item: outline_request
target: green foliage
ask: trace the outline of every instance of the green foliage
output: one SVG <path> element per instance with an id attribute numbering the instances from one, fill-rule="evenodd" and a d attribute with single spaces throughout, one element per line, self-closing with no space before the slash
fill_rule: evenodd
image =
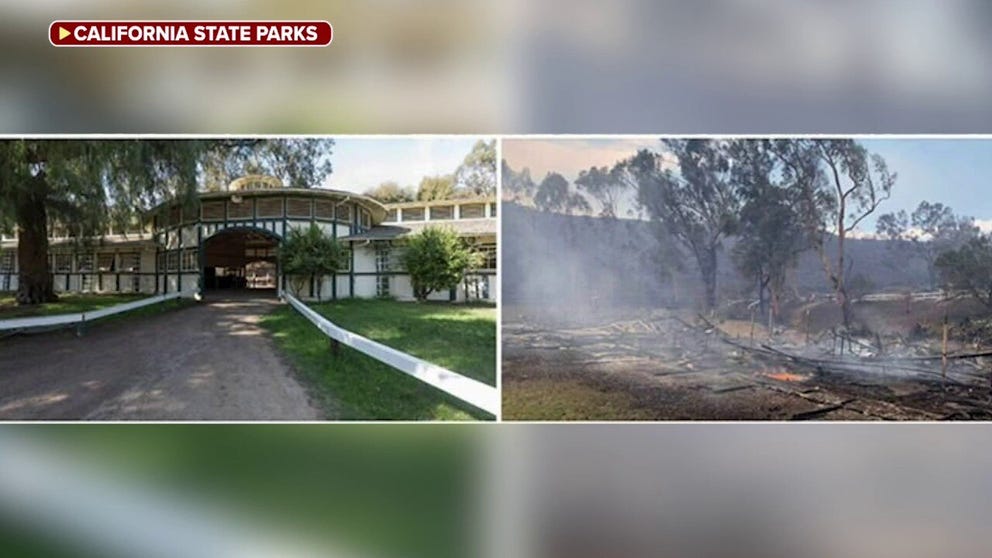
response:
<path id="1" fill-rule="evenodd" d="M 192 205 L 197 190 L 248 172 L 264 172 L 275 175 L 291 186 L 306 187 L 318 184 L 331 172 L 330 155 L 334 142 L 328 139 L 280 139 L 109 140 L 0 140 L 0 229 L 15 223 L 20 233 L 18 259 L 21 265 L 18 298 L 20 304 L 36 304 L 55 300 L 47 263 L 47 239 L 50 235 L 49 224 L 54 223 L 64 230 L 60 232 L 79 239 L 99 237 L 111 224 L 122 230 L 132 228 L 146 210 L 164 201 L 177 199 Z"/>
<path id="2" fill-rule="evenodd" d="M 780 163 L 784 184 L 797 190 L 799 204 L 798 208 L 806 234 L 819 254 L 825 275 L 841 306 L 845 327 L 851 323 L 851 308 L 847 290 L 846 277 L 850 270 L 846 259 L 845 240 L 864 220 L 877 211 L 881 204 L 890 197 L 898 175 L 890 172 L 884 159 L 853 140 L 843 139 L 796 139 L 767 140 L 770 151 Z M 833 235 L 838 242 L 835 254 L 827 254 L 826 239 Z"/>
<path id="3" fill-rule="evenodd" d="M 422 201 L 446 200 L 454 198 L 454 179 L 453 175 L 439 175 L 437 176 L 427 176 L 422 179 L 418 187 L 417 196 L 417 200 Z"/>
<path id="4" fill-rule="evenodd" d="M 323 277 L 334 273 L 342 267 L 345 250 L 337 240 L 326 233 L 314 223 L 307 228 L 292 228 L 278 250 L 278 259 L 282 273 L 287 276 L 296 278 L 307 277 L 315 281 L 319 284 Z M 295 286 L 298 295 L 301 286 L 296 282 Z M 318 299 L 320 294 L 320 289 L 318 289 Z"/>
<path id="5" fill-rule="evenodd" d="M 732 175 L 743 203 L 736 232 L 737 240 L 732 253 L 734 262 L 741 273 L 755 281 L 762 316 L 766 315 L 768 300 L 772 302 L 772 310 L 777 316 L 779 297 L 785 284 L 787 270 L 797 264 L 799 254 L 809 246 L 802 227 L 798 206 L 797 191 L 784 187 L 775 180 L 775 161 L 764 142 L 743 140 L 731 143 L 730 150 L 735 162 Z"/>
<path id="6" fill-rule="evenodd" d="M 663 230 L 678 240 L 694 256 L 703 282 L 706 308 L 711 310 L 716 304 L 717 252 L 722 248 L 723 240 L 735 230 L 740 201 L 731 181 L 731 161 L 728 143 L 716 140 L 689 140 L 667 139 L 663 141 L 664 156 L 643 149 L 619 166 L 615 173 L 636 189 L 638 203 L 650 219 L 661 224 Z M 665 165 L 666 157 L 675 158 L 677 171 Z"/>
<path id="7" fill-rule="evenodd" d="M 387 181 L 374 188 L 368 190 L 364 194 L 382 203 L 398 203 L 415 201 L 416 197 L 416 193 L 412 188 L 406 187 L 401 187 L 396 181 Z"/>
<path id="8" fill-rule="evenodd" d="M 889 247 L 900 257 L 917 258 L 922 260 L 927 266 L 931 289 L 937 287 L 938 271 L 936 265 L 937 258 L 943 252 L 961 247 L 965 243 L 979 234 L 972 218 L 956 216 L 951 208 L 939 203 L 931 203 L 924 200 L 911 214 L 901 211 L 879 216 L 876 227 L 877 232 L 889 240 Z"/>
<path id="9" fill-rule="evenodd" d="M 992 240 L 987 234 L 971 239 L 959 248 L 942 253 L 936 260 L 936 265 L 942 279 L 948 289 L 964 291 L 987 307 L 992 311 Z"/>
<path id="10" fill-rule="evenodd" d="M 496 141 L 494 139 L 489 141 L 479 140 L 475 143 L 472 149 L 466 156 L 454 175 L 454 181 L 458 189 L 462 190 L 466 195 L 474 197 L 496 195 Z"/>
<path id="11" fill-rule="evenodd" d="M 415 297 L 419 300 L 424 301 L 431 293 L 455 288 L 463 279 L 467 271 L 482 265 L 483 256 L 466 245 L 452 228 L 432 226 L 424 229 L 419 233 L 408 237 L 403 257 L 403 263 L 410 276 Z"/>

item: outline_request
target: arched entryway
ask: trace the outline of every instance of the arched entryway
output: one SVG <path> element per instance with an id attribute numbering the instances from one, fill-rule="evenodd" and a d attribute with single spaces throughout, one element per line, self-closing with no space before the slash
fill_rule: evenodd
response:
<path id="1" fill-rule="evenodd" d="M 221 231 L 203 241 L 203 291 L 232 290 L 248 290 L 260 292 L 276 292 L 278 283 L 278 269 L 276 253 L 280 238 L 268 231 L 252 228 L 234 228 Z"/>

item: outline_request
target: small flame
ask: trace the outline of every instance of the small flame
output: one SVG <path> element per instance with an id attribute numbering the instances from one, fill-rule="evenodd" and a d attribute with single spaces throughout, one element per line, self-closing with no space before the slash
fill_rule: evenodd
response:
<path id="1" fill-rule="evenodd" d="M 806 377 L 802 375 L 792 373 L 785 370 L 772 370 L 764 373 L 765 376 L 772 379 L 785 382 L 798 382 L 806 380 Z"/>

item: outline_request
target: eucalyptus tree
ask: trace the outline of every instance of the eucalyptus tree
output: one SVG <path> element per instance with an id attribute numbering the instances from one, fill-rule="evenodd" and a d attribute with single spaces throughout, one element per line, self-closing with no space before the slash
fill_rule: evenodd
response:
<path id="1" fill-rule="evenodd" d="M 455 188 L 454 175 L 446 175 L 424 176 L 418 186 L 416 197 L 417 201 L 429 201 L 448 200 L 455 197 Z"/>
<path id="2" fill-rule="evenodd" d="M 777 172 L 778 164 L 766 140 L 741 139 L 731 142 L 731 153 L 734 163 L 732 172 L 733 180 L 742 202 L 732 257 L 739 271 L 755 282 L 761 315 L 765 315 L 770 305 L 773 317 L 779 315 L 781 294 L 785 286 L 787 271 L 797 265 L 799 255 L 810 246 L 803 232 L 798 203 L 798 191 L 784 186 L 780 181 L 781 173 Z"/>
<path id="3" fill-rule="evenodd" d="M 773 150 L 782 165 L 783 180 L 798 190 L 803 226 L 820 258 L 823 269 L 842 311 L 843 324 L 848 327 L 851 322 L 851 306 L 845 279 L 850 272 L 850 263 L 846 257 L 846 241 L 850 234 L 889 198 L 898 175 L 889 171 L 885 159 L 851 139 L 811 139 L 790 139 L 772 140 Z M 836 251 L 831 255 L 828 249 L 827 238 L 836 238 Z"/>
<path id="4" fill-rule="evenodd" d="M 936 261 L 936 266 L 947 289 L 961 291 L 983 304 L 988 311 L 992 311 L 992 238 L 988 235 L 976 235 L 957 248 L 946 251 L 939 255 Z"/>
<path id="5" fill-rule="evenodd" d="M 566 213 L 570 215 L 574 212 L 587 213 L 592 210 L 589 203 L 580 193 L 572 190 L 567 179 L 557 172 L 549 172 L 537 187 L 534 198 L 534 202 L 537 208 L 543 211 Z"/>
<path id="6" fill-rule="evenodd" d="M 879 216 L 876 225 L 877 232 L 890 241 L 889 247 L 895 248 L 897 255 L 920 259 L 927 265 L 929 288 L 934 289 L 938 287 L 938 276 L 937 259 L 942 253 L 959 248 L 979 233 L 979 229 L 974 223 L 974 219 L 956 215 L 951 208 L 938 202 L 933 203 L 923 200 L 911 214 L 907 214 L 904 210 Z"/>
<path id="7" fill-rule="evenodd" d="M 531 177 L 529 168 L 524 168 L 518 172 L 513 170 L 504 158 L 502 161 L 501 180 L 501 188 L 503 198 L 514 202 L 523 203 L 533 199 L 536 194 L 537 186 Z"/>
<path id="8" fill-rule="evenodd" d="M 226 139 L 162 140 L 127 139 L 89 140 L 33 139 L 0 140 L 0 223 L 9 223 L 17 231 L 19 272 L 17 300 L 22 306 L 56 300 L 48 262 L 50 227 L 54 224 L 67 235 L 78 240 L 98 238 L 113 224 L 122 230 L 140 223 L 142 212 L 170 198 L 193 205 L 197 190 L 206 188 L 223 177 L 227 179 L 249 171 L 274 174 L 296 187 L 308 187 L 320 183 L 332 170 L 330 159 L 333 139 Z"/>
<path id="9" fill-rule="evenodd" d="M 628 184 L 623 179 L 622 174 L 623 170 L 621 165 L 616 165 L 611 168 L 605 167 L 594 167 L 581 171 L 574 183 L 587 192 L 601 204 L 600 216 L 610 218 L 616 218 L 619 204 L 628 188 Z"/>
<path id="10" fill-rule="evenodd" d="M 386 181 L 364 192 L 365 195 L 383 203 L 398 203 L 415 201 L 416 197 L 416 191 L 411 187 L 402 187 L 395 181 Z"/>
<path id="11" fill-rule="evenodd" d="M 470 196 L 487 196 L 496 194 L 496 140 L 485 141 L 480 139 L 474 145 L 454 174 L 456 186 Z"/>
<path id="12" fill-rule="evenodd" d="M 662 153 L 643 150 L 623 162 L 620 171 L 636 189 L 637 201 L 650 219 L 662 225 L 658 230 L 671 235 L 692 255 L 701 277 L 704 290 L 704 306 L 711 311 L 717 304 L 718 253 L 722 248 L 724 240 L 735 231 L 741 201 L 731 180 L 731 159 L 727 141 L 706 139 L 664 139 Z"/>

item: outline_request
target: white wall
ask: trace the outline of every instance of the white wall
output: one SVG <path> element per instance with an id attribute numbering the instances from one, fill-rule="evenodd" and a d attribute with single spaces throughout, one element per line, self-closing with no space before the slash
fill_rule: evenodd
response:
<path id="1" fill-rule="evenodd" d="M 374 298 L 376 295 L 376 285 L 374 276 L 355 276 L 355 291 L 354 293 L 355 297 L 364 298 Z"/>
<path id="2" fill-rule="evenodd" d="M 376 272 L 375 251 L 371 244 L 365 245 L 356 245 L 354 248 L 354 267 L 353 271 L 357 273 Z"/>

